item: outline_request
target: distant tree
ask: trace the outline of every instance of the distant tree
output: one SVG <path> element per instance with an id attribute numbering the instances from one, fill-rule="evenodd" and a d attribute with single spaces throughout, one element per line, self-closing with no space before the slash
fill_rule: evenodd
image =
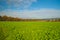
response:
<path id="1" fill-rule="evenodd" d="M 2 17 L 0 15 L 0 21 Z"/>
<path id="2" fill-rule="evenodd" d="M 6 21 L 8 17 L 7 16 L 3 16 L 2 19 L 4 21 Z"/>

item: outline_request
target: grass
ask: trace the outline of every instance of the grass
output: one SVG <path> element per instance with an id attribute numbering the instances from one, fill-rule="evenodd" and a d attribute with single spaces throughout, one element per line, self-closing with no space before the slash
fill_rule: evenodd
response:
<path id="1" fill-rule="evenodd" d="M 9 22 L 5 21 L 7 22 L 1 22 L 0 20 L 0 40 L 60 40 L 60 22 Z"/>

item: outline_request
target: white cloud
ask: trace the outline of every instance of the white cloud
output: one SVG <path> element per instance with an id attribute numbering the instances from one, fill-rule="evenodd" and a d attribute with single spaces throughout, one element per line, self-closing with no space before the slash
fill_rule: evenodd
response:
<path id="1" fill-rule="evenodd" d="M 33 2 L 37 2 L 37 0 L 6 0 L 7 4 L 11 6 L 12 5 L 13 5 L 18 8 L 19 7 L 28 8 Z"/>
<path id="2" fill-rule="evenodd" d="M 36 19 L 45 18 L 54 18 L 59 17 L 60 19 L 60 10 L 50 9 L 40 9 L 38 10 L 30 10 L 18 11 L 7 10 L 0 12 L 0 15 L 6 15 L 15 17 L 24 18 L 38 18 Z"/>

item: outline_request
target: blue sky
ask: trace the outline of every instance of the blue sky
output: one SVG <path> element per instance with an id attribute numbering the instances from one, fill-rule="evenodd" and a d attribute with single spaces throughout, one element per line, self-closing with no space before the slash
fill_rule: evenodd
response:
<path id="1" fill-rule="evenodd" d="M 0 15 L 4 15 L 16 17 L 23 18 L 39 18 L 37 19 L 44 18 L 58 18 L 56 17 L 60 18 L 60 0 L 0 0 Z"/>
<path id="2" fill-rule="evenodd" d="M 60 0 L 38 0 L 37 3 L 32 4 L 33 9 L 34 8 L 39 8 L 37 9 L 42 8 L 49 8 L 56 9 L 60 9 Z"/>

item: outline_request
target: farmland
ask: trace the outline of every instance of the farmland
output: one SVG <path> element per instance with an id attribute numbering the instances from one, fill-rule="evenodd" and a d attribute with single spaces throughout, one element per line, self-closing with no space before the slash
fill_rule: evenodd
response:
<path id="1" fill-rule="evenodd" d="M 14 22 L 4 21 L 0 21 L 0 40 L 60 40 L 60 22 L 36 22 L 38 21 L 34 22 L 21 22 L 23 21 L 19 22 L 12 21 Z"/>

